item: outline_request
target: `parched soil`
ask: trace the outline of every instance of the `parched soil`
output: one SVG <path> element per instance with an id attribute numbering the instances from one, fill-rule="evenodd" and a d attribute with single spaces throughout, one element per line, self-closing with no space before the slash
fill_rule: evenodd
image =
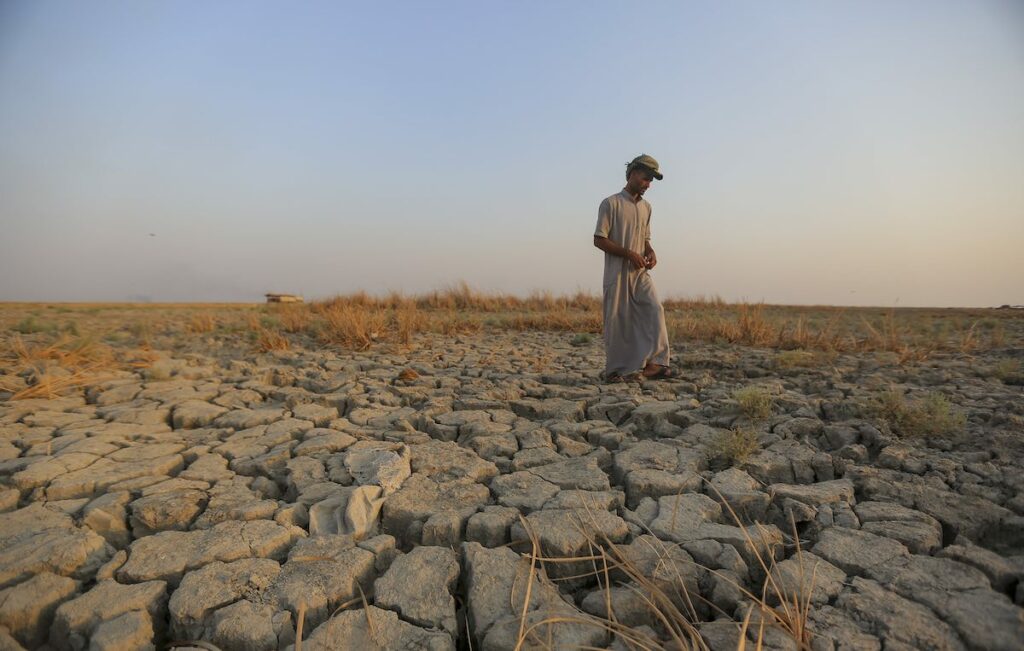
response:
<path id="1" fill-rule="evenodd" d="M 104 313 L 68 310 L 49 330 L 8 309 L 0 402 L 0 648 L 124 649 L 194 643 L 225 649 L 277 649 L 294 645 L 300 623 L 304 648 L 504 649 L 523 648 L 736 648 L 743 635 L 773 649 L 1019 649 L 1024 641 L 1024 349 L 1016 318 L 998 347 L 931 352 L 918 362 L 893 352 L 790 351 L 701 342 L 676 342 L 672 357 L 680 376 L 670 380 L 605 384 L 600 336 L 486 328 L 464 334 L 420 333 L 407 346 L 389 342 L 353 352 L 282 331 L 289 349 L 261 353 L 249 332 L 181 318 L 175 328 L 148 321 L 136 330 L 122 312 L 117 326 L 129 334 L 84 345 L 59 336 L 85 338 Z M 12 398 L 37 385 L 40 397 Z"/>

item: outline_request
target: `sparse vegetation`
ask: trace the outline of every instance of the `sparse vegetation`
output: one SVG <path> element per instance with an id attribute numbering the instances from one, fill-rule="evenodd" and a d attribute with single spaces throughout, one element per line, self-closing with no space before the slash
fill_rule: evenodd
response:
<path id="1" fill-rule="evenodd" d="M 593 341 L 593 335 L 590 333 L 581 333 L 574 335 L 570 342 L 570 344 L 574 346 L 583 346 L 589 344 Z"/>
<path id="2" fill-rule="evenodd" d="M 775 365 L 779 368 L 799 368 L 812 367 L 817 363 L 814 352 L 803 350 L 786 350 L 778 353 L 775 358 Z"/>
<path id="3" fill-rule="evenodd" d="M 530 550 L 524 555 L 529 564 L 523 567 L 512 593 L 513 607 L 520 615 L 516 649 L 537 648 L 552 649 L 553 628 L 563 624 L 586 625 L 600 628 L 627 649 L 661 649 L 663 645 L 640 630 L 620 622 L 612 606 L 611 587 L 620 584 L 636 592 L 659 625 L 661 635 L 668 637 L 670 648 L 704 650 L 710 648 L 699 633 L 697 608 L 715 605 L 688 589 L 684 566 L 690 561 L 678 554 L 675 546 L 653 537 L 647 539 L 648 547 L 638 554 L 600 534 L 601 529 L 590 514 L 591 523 L 570 521 L 589 541 L 589 555 L 573 557 L 553 557 L 545 553 L 538 537 L 524 517 L 520 520 L 529 537 Z M 748 640 L 758 649 L 774 634 L 783 634 L 796 651 L 810 651 L 812 638 L 808 624 L 815 577 L 813 571 L 804 572 L 803 552 L 794 531 L 795 550 L 792 556 L 800 566 L 799 586 L 791 592 L 773 578 L 781 548 L 762 525 L 746 526 L 728 503 L 721 499 L 725 510 L 743 533 L 745 549 L 757 566 L 756 574 L 764 579 L 762 587 L 747 587 L 714 569 L 699 566 L 705 571 L 730 584 L 743 595 L 746 604 L 744 621 L 736 623 L 738 651 L 747 648 Z M 607 616 L 559 614 L 537 619 L 529 608 L 536 585 L 544 583 L 556 588 L 560 579 L 551 579 L 544 567 L 567 563 L 574 567 L 582 563 L 593 569 L 568 576 L 566 580 L 592 579 L 605 594 Z M 644 555 L 656 558 L 657 569 L 653 573 L 642 567 Z"/>
<path id="4" fill-rule="evenodd" d="M 1024 376 L 1024 370 L 1020 361 L 1016 359 L 1005 359 L 1000 361 L 992 367 L 991 376 L 1007 384 L 1022 384 L 1022 376 Z"/>
<path id="5" fill-rule="evenodd" d="M 879 395 L 873 410 L 877 418 L 883 422 L 893 433 L 906 438 L 916 438 L 928 436 L 948 436 L 962 431 L 966 424 L 966 414 L 952 404 L 946 396 L 937 392 L 929 392 L 918 398 L 908 399 L 901 390 L 891 389 Z"/>
<path id="6" fill-rule="evenodd" d="M 708 453 L 712 460 L 720 467 L 740 466 L 752 455 L 761 449 L 759 438 L 757 433 L 754 429 L 745 427 L 738 427 L 721 433 L 709 446 Z"/>
<path id="7" fill-rule="evenodd" d="M 737 390 L 733 393 L 733 397 L 736 401 L 739 409 L 742 414 L 752 421 L 764 420 L 773 414 L 773 403 L 771 395 L 764 387 L 756 386 L 749 386 Z"/>
<path id="8" fill-rule="evenodd" d="M 288 335 L 293 346 L 304 336 L 322 344 L 361 349 L 381 343 L 412 345 L 416 336 L 425 333 L 455 335 L 488 330 L 568 332 L 579 346 L 602 331 L 601 297 L 583 291 L 564 296 L 538 291 L 525 297 L 479 292 L 463 282 L 448 288 L 420 295 L 405 295 L 395 292 L 377 296 L 361 292 L 300 305 L 205 304 L 201 306 L 166 304 L 120 304 L 65 305 L 9 304 L 18 318 L 3 324 L 9 331 L 29 335 L 56 335 L 80 330 L 81 318 L 108 325 L 108 332 L 122 330 L 131 335 L 135 345 L 150 346 L 155 338 L 181 332 L 217 336 L 245 332 L 250 315 L 256 315 L 262 328 Z M 772 348 L 778 350 L 778 368 L 812 366 L 840 353 L 890 352 L 895 362 L 907 365 L 941 353 L 980 353 L 1020 341 L 1023 318 L 1013 311 L 897 309 L 775 306 L 761 303 L 728 303 L 718 296 L 665 300 L 666 320 L 674 344 L 699 341 Z M 39 316 L 62 314 L 61 324 Z"/>
<path id="9" fill-rule="evenodd" d="M 44 332 L 55 332 L 59 329 L 56 323 L 39 321 L 35 316 L 29 315 L 17 323 L 11 328 L 16 332 L 22 334 L 32 334 Z"/>

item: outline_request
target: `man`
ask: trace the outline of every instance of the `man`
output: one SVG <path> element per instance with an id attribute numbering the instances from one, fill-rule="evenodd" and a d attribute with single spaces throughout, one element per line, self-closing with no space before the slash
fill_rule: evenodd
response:
<path id="1" fill-rule="evenodd" d="M 629 380 L 669 378 L 675 376 L 669 365 L 670 352 L 664 312 L 649 272 L 658 262 L 651 242 L 650 225 L 651 205 L 642 197 L 654 179 L 662 180 L 658 162 L 652 157 L 643 153 L 627 164 L 625 189 L 605 199 L 600 204 L 593 245 L 605 252 L 603 284 L 603 316 L 606 359 L 605 379 L 611 383 Z"/>

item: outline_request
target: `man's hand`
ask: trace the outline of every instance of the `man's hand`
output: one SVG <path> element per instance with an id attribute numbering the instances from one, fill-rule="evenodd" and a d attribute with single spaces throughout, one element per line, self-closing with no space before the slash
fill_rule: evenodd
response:
<path id="1" fill-rule="evenodd" d="M 635 269 L 645 268 L 645 267 L 649 268 L 647 259 L 635 251 L 629 250 L 626 256 L 628 260 L 632 263 Z"/>
<path id="2" fill-rule="evenodd" d="M 625 248 L 613 242 L 604 236 L 594 235 L 594 245 L 598 248 L 610 254 L 625 258 L 632 264 L 635 269 L 650 268 L 648 258 L 634 251 Z M 654 251 L 647 249 L 652 253 Z"/>
<path id="3" fill-rule="evenodd" d="M 656 266 L 657 262 L 657 257 L 653 249 L 648 247 L 647 252 L 645 258 L 645 267 L 648 269 L 652 269 Z"/>

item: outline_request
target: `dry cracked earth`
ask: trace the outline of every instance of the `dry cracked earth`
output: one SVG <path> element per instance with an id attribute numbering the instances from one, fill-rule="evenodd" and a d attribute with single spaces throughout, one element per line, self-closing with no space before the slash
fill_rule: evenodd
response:
<path id="1" fill-rule="evenodd" d="M 0 649 L 149 649 L 175 645 L 229 650 L 291 648 L 301 618 L 304 649 L 514 649 L 523 629 L 553 617 L 561 623 L 534 628 L 523 648 L 677 648 L 660 614 L 648 607 L 651 585 L 682 601 L 707 649 L 735 649 L 754 594 L 774 606 L 772 584 L 809 600 L 807 645 L 813 649 L 1020 649 L 1024 644 L 1024 449 L 1022 388 L 976 374 L 979 359 L 951 356 L 902 367 L 873 355 L 845 356 L 805 367 L 780 368 L 772 351 L 691 344 L 675 356 L 682 377 L 668 381 L 607 385 L 598 380 L 603 357 L 598 340 L 574 347 L 564 333 L 485 334 L 460 337 L 423 336 L 411 351 L 231 353 L 222 350 L 166 353 L 155 365 L 60 398 L 0 402 Z M 968 417 L 957 435 L 901 440 L 862 409 L 877 392 L 890 386 L 942 392 Z M 716 442 L 737 425 L 755 428 L 761 447 L 735 466 L 723 459 Z M 586 559 L 597 544 L 627 559 L 648 578 L 642 586 L 620 571 L 603 576 Z M 736 406 L 735 389 L 762 386 L 772 397 L 772 415 L 750 424 Z M 761 635 L 765 649 L 797 649 L 797 641 L 770 625 Z M 530 578 L 532 540 L 544 557 Z M 629 638 L 610 633 L 608 609 Z M 756 638 L 759 608 L 745 635 Z"/>

